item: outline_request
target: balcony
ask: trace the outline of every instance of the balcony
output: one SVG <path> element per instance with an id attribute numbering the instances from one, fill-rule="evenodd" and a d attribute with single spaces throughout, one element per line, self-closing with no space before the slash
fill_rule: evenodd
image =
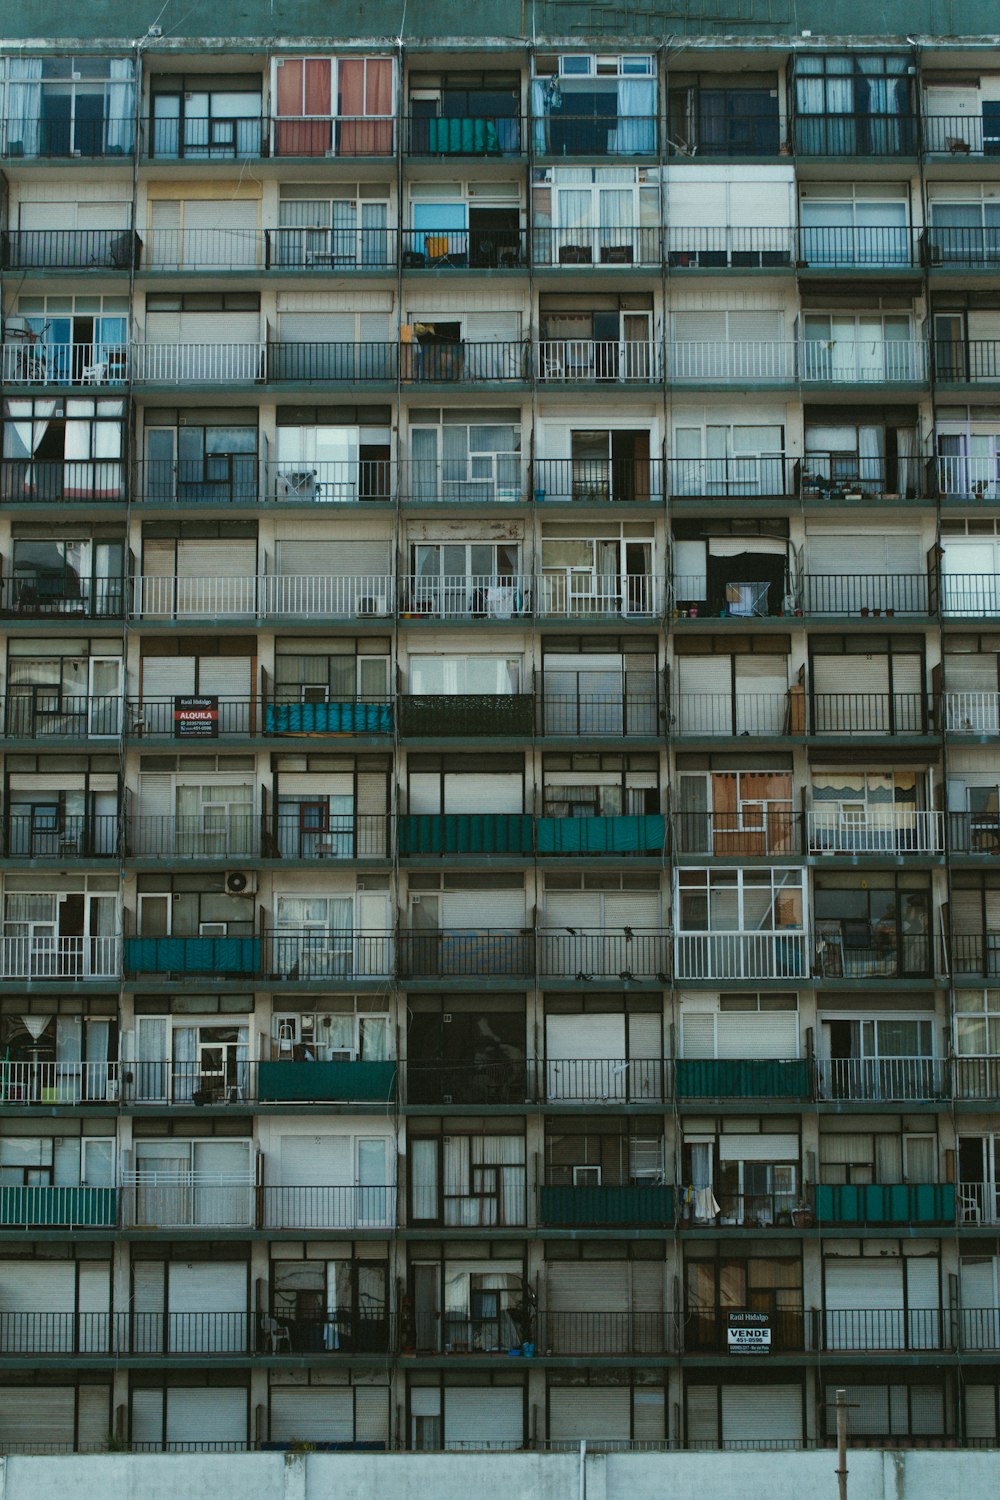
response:
<path id="1" fill-rule="evenodd" d="M 532 694 L 467 694 L 406 694 L 398 699 L 400 735 L 409 738 L 461 737 L 466 738 L 504 737 L 531 738 L 534 726 L 534 698 Z"/>
<path id="2" fill-rule="evenodd" d="M 824 980 L 852 980 L 926 978 L 931 976 L 936 955 L 934 941 L 927 934 L 898 934 L 893 930 L 882 933 L 866 921 L 854 922 L 849 919 L 841 923 L 833 920 L 827 924 L 831 930 L 817 936 L 815 960 L 817 974 Z"/>
<path id="3" fill-rule="evenodd" d="M 675 1095 L 679 1101 L 718 1101 L 738 1099 L 767 1099 L 809 1100 L 813 1094 L 810 1062 L 806 1059 L 777 1060 L 767 1059 L 704 1059 L 684 1058 L 673 1063 Z"/>
<path id="4" fill-rule="evenodd" d="M 26 1186 L 5 1184 L 0 1186 L 0 1228 L 42 1229 L 55 1228 L 71 1230 L 88 1229 L 112 1229 L 118 1224 L 118 1190 L 112 1187 L 68 1186 Z"/>
<path id="5" fill-rule="evenodd" d="M 993 811 L 947 813 L 948 847 L 950 853 L 972 855 L 995 855 L 1000 853 L 1000 813 Z"/>
<path id="6" fill-rule="evenodd" d="M 818 574 L 806 572 L 799 578 L 796 602 L 806 616 L 861 616 L 927 615 L 929 608 L 929 581 L 926 574 Z"/>
<path id="7" fill-rule="evenodd" d="M 925 154 L 948 155 L 957 160 L 985 154 L 993 154 L 997 148 L 996 137 L 985 134 L 983 117 L 978 114 L 944 115 L 924 115 L 922 119 L 923 147 Z"/>
<path id="8" fill-rule="evenodd" d="M 526 465 L 520 452 L 495 451 L 475 454 L 459 459 L 425 460 L 404 460 L 399 465 L 399 495 L 404 502 L 415 504 L 510 505 L 524 502 L 529 498 Z"/>
<path id="9" fill-rule="evenodd" d="M 274 980 L 295 981 L 384 979 L 393 973 L 394 938 L 392 933 L 355 930 L 318 931 L 314 929 L 299 930 L 282 928 L 267 930 L 263 936 L 264 973 Z"/>
<path id="10" fill-rule="evenodd" d="M 956 384 L 971 383 L 1000 384 L 1000 340 L 990 339 L 967 339 L 953 342 L 938 340 L 931 344 L 935 367 L 935 373 L 938 384 Z M 1000 267 L 1000 253 L 998 253 L 996 266 Z"/>
<path id="11" fill-rule="evenodd" d="M 191 723 L 199 723 L 198 737 L 244 739 L 271 730 L 262 728 L 262 705 L 259 699 L 246 696 L 223 697 L 216 695 L 182 695 L 177 697 L 129 700 L 127 710 L 128 735 L 133 738 L 160 739 L 183 739 L 192 737 Z M 267 715 L 277 715 L 276 722 L 280 720 L 279 705 L 267 705 Z M 185 716 L 198 711 L 208 717 L 188 722 Z M 286 706 L 304 711 L 312 705 L 295 704 Z M 319 708 L 330 709 L 333 705 L 323 704 Z"/>
<path id="12" fill-rule="evenodd" d="M 852 503 L 866 503 L 873 499 L 916 499 L 924 492 L 922 463 L 914 457 L 898 456 L 894 466 L 881 456 L 863 457 L 812 449 L 797 463 L 798 475 L 794 491 L 806 500 L 841 501 Z"/>
<path id="13" fill-rule="evenodd" d="M 675 974 L 678 979 L 706 980 L 767 979 L 801 979 L 809 976 L 806 934 L 801 930 L 778 931 L 679 933 L 675 936 Z"/>
<path id="14" fill-rule="evenodd" d="M 655 114 L 618 115 L 613 108 L 607 115 L 570 113 L 572 95 L 561 106 L 532 119 L 533 151 L 536 158 L 592 158 L 598 161 L 618 158 L 657 157 L 658 121 Z M 533 91 L 543 85 L 532 83 Z"/>
<path id="15" fill-rule="evenodd" d="M 538 931 L 538 972 L 548 978 L 579 981 L 606 980 L 629 981 L 651 979 L 662 985 L 669 982 L 670 964 L 670 935 L 662 928 L 634 928 L 623 926 L 620 930 L 582 927 L 542 928 Z"/>
<path id="16" fill-rule="evenodd" d="M 786 340 L 739 340 L 707 339 L 703 340 L 669 340 L 667 347 L 667 362 L 670 379 L 675 382 L 697 384 L 786 384 L 796 379 L 797 344 Z"/>
<path id="17" fill-rule="evenodd" d="M 460 1064 L 436 1060 L 431 1062 L 411 1059 L 406 1063 L 406 1102 L 411 1105 L 438 1105 L 476 1106 L 523 1105 L 537 1098 L 535 1071 L 524 1058 L 506 1056 L 501 1059 L 486 1060 L 478 1056 Z"/>
<path id="18" fill-rule="evenodd" d="M 127 583 L 124 578 L 101 578 L 71 577 L 66 574 L 51 577 L 41 573 L 18 576 L 15 563 L 15 575 L 0 579 L 0 616 L 23 618 L 57 618 L 62 620 L 124 619 Z"/>
<path id="19" fill-rule="evenodd" d="M 802 853 L 801 816 L 788 808 L 766 804 L 728 813 L 696 812 L 675 812 L 672 817 L 674 851 L 685 854 L 704 854 L 719 858 L 737 858 L 742 859 Z"/>
<path id="20" fill-rule="evenodd" d="M 85 695 L 65 693 L 51 687 L 27 686 L 15 689 L 6 700 L 4 719 L 4 733 L 8 739 L 83 741 L 96 738 L 111 739 L 121 736 L 123 701 L 120 695 Z"/>
<path id="21" fill-rule="evenodd" d="M 71 461 L 20 459 L 3 459 L 0 463 L 0 500 L 5 504 L 73 504 L 98 505 L 123 502 L 125 496 L 125 469 L 121 461 Z"/>
<path id="22" fill-rule="evenodd" d="M 806 157 L 860 157 L 895 158 L 917 155 L 917 122 L 914 115 L 906 113 L 845 112 L 835 113 L 800 113 L 792 122 L 794 154 Z"/>
<path id="23" fill-rule="evenodd" d="M 391 1230 L 396 1223 L 396 1188 L 392 1185 L 318 1185 L 314 1186 L 265 1186 L 257 1190 L 260 1207 L 260 1228 L 276 1229 Z"/>
<path id="24" fill-rule="evenodd" d="M 659 267 L 662 259 L 661 229 L 654 225 L 619 225 L 612 226 L 534 227 L 532 234 L 532 263 L 536 268 L 555 267 L 598 267 L 602 268 L 641 266 Z"/>
<path id="25" fill-rule="evenodd" d="M 932 224 L 925 229 L 922 242 L 924 264 L 932 271 L 939 269 L 955 269 L 979 271 L 995 271 L 1000 264 L 1000 226 L 992 224 L 965 226 L 938 225 Z"/>
<path id="26" fill-rule="evenodd" d="M 265 342 L 256 340 L 236 343 L 214 342 L 136 343 L 131 346 L 132 377 L 137 385 L 208 386 L 254 385 L 266 379 L 267 366 Z"/>
<path id="27" fill-rule="evenodd" d="M 119 391 L 126 385 L 129 373 L 129 348 L 128 344 L 60 343 L 42 343 L 40 339 L 22 338 L 0 346 L 0 381 L 12 385 L 75 387 L 110 387 Z"/>
<path id="28" fill-rule="evenodd" d="M 694 693 L 675 694 L 671 700 L 671 721 L 673 734 L 679 737 L 705 738 L 743 736 L 763 738 L 805 733 L 805 704 L 793 689 L 780 692 Z"/>
<path id="29" fill-rule="evenodd" d="M 960 1056 L 952 1060 L 951 1071 L 953 1095 L 956 1099 L 994 1101 L 1000 1099 L 1000 1055 Z"/>
<path id="30" fill-rule="evenodd" d="M 396 493 L 397 464 L 388 460 L 359 460 L 355 462 L 322 460 L 314 461 L 267 463 L 264 467 L 264 497 L 270 501 L 293 504 L 324 504 L 391 503 Z"/>
<path id="31" fill-rule="evenodd" d="M 946 571 L 941 580 L 941 612 L 944 617 L 958 617 L 977 620 L 987 616 L 1000 615 L 1000 575 L 993 573 L 963 574 Z"/>
<path id="32" fill-rule="evenodd" d="M 7 980 L 63 981 L 116 980 L 120 977 L 121 955 L 121 939 L 116 936 L 52 936 L 37 932 L 26 936 L 5 936 L 0 939 L 0 978 Z"/>
<path id="33" fill-rule="evenodd" d="M 155 937 L 131 936 L 124 940 L 124 967 L 127 975 L 175 974 L 216 975 L 224 978 L 252 976 L 261 972 L 261 946 L 258 939 L 248 936 L 177 936 Z"/>
<path id="34" fill-rule="evenodd" d="M 480 977 L 528 976 L 534 972 L 533 934 L 529 929 L 501 930 L 483 927 L 472 931 L 458 931 L 439 929 L 401 931 L 398 941 L 398 971 L 401 976 L 413 979 L 442 979 Z"/>
<path id="35" fill-rule="evenodd" d="M 175 115 L 152 115 L 143 122 L 143 153 L 151 159 L 166 161 L 235 161 L 242 158 L 258 158 L 267 154 L 268 120 L 261 117 L 258 98 L 255 113 L 227 114 L 194 114 L 182 121 Z"/>
<path id="36" fill-rule="evenodd" d="M 547 386 L 613 383 L 643 385 L 658 384 L 663 378 L 662 346 L 658 340 L 600 340 L 581 338 L 577 339 L 545 339 L 537 344 L 535 352 L 536 379 Z"/>
<path id="37" fill-rule="evenodd" d="M 974 1182 L 959 1182 L 958 1187 L 958 1221 L 960 1225 L 1000 1225 L 1000 1183 L 992 1181 L 976 1181 Z"/>
<path id="38" fill-rule="evenodd" d="M 29 1061 L 5 1059 L 0 1065 L 0 1102 L 10 1104 L 77 1105 L 87 1103 L 114 1103 L 120 1099 L 120 1067 L 118 1061 L 98 1062 L 35 1060 Z"/>
<path id="39" fill-rule="evenodd" d="M 809 854 L 833 854 L 853 857 L 857 855 L 913 854 L 934 855 L 943 850 L 943 813 L 931 810 L 882 809 L 871 807 L 857 814 L 838 808 L 811 810 L 805 814 Z"/>
<path id="40" fill-rule="evenodd" d="M 945 731 L 952 735 L 970 735 L 978 737 L 1000 734 L 1000 694 L 994 691 L 947 691 L 941 695 Z"/>
<path id="41" fill-rule="evenodd" d="M 324 273 L 348 271 L 378 272 L 395 269 L 397 261 L 397 230 L 381 226 L 369 227 L 363 223 L 334 229 L 283 227 L 265 230 L 264 263 L 268 270 Z"/>
<path id="42" fill-rule="evenodd" d="M 150 228 L 143 233 L 137 268 L 141 273 L 162 273 L 239 271 L 252 272 L 265 270 L 268 266 L 268 241 L 264 232 L 253 229 L 172 229 Z"/>
<path id="43" fill-rule="evenodd" d="M 940 456 L 930 461 L 929 467 L 933 476 L 936 468 L 937 492 L 942 498 L 966 501 L 979 501 L 992 504 L 1000 497 L 1000 467 L 996 456 Z"/>
<path id="44" fill-rule="evenodd" d="M 604 576 L 571 569 L 560 570 L 550 567 L 536 582 L 537 611 L 540 616 L 551 618 L 632 617 L 657 618 L 663 615 L 666 602 L 665 579 L 647 574 Z"/>
<path id="45" fill-rule="evenodd" d="M 517 228 L 437 229 L 424 226 L 417 230 L 403 230 L 401 240 L 403 269 L 407 271 L 420 270 L 514 270 L 527 265 L 527 233 Z"/>
<path id="46" fill-rule="evenodd" d="M 544 1066 L 544 1101 L 549 1104 L 566 1103 L 612 1104 L 617 1103 L 663 1103 L 668 1099 L 669 1062 L 660 1058 L 592 1058 L 582 1059 L 549 1057 Z"/>
<path id="47" fill-rule="evenodd" d="M 672 1187 L 655 1184 L 626 1184 L 617 1185 L 545 1185 L 539 1188 L 538 1205 L 538 1222 L 547 1227 L 613 1228 L 618 1227 L 649 1228 L 670 1228 L 674 1222 L 674 1191 Z"/>
<path id="48" fill-rule="evenodd" d="M 942 1314 L 937 1307 L 902 1309 L 828 1309 L 816 1316 L 822 1319 L 822 1341 L 816 1346 L 836 1353 L 868 1351 L 931 1350 L 941 1349 L 945 1343 Z"/>
<path id="49" fill-rule="evenodd" d="M 667 460 L 667 477 L 671 497 L 716 498 L 784 497 L 797 493 L 796 477 L 797 463 L 782 454 L 762 454 L 730 458 L 674 458 Z"/>
<path id="50" fill-rule="evenodd" d="M 438 619 L 475 618 L 499 621 L 530 615 L 532 611 L 532 583 L 530 579 L 507 574 L 476 574 L 442 575 L 429 574 L 404 577 L 400 581 L 400 609 L 404 618 L 427 618 Z"/>
<path id="51" fill-rule="evenodd" d="M 396 151 L 396 122 L 392 117 L 373 115 L 363 117 L 340 115 L 330 118 L 303 117 L 299 118 L 284 116 L 273 120 L 272 154 L 277 157 L 323 158 L 327 157 L 354 158 L 393 157 Z"/>
<path id="52" fill-rule="evenodd" d="M 672 1315 L 653 1311 L 582 1312 L 546 1311 L 539 1312 L 534 1342 L 539 1353 L 553 1357 L 609 1357 L 659 1355 L 671 1352 L 675 1345 Z"/>
<path id="53" fill-rule="evenodd" d="M 955 1221 L 956 1191 L 953 1184 L 943 1183 L 910 1184 L 884 1185 L 831 1185 L 817 1184 L 815 1188 L 815 1213 L 821 1227 L 848 1225 L 882 1226 L 895 1225 L 918 1226 L 922 1224 L 953 1225 Z"/>
<path id="54" fill-rule="evenodd" d="M 517 384 L 528 379 L 527 345 L 517 340 L 424 342 L 412 340 L 401 342 L 335 343 L 287 342 L 267 344 L 267 379 L 274 383 L 310 384 L 314 382 L 393 385 L 399 377 L 404 383 L 449 384 Z"/>
<path id="55" fill-rule="evenodd" d="M 258 459 L 255 453 L 206 454 L 202 458 L 141 462 L 136 463 L 136 481 L 135 498 L 146 504 L 205 504 L 210 505 L 257 504 L 261 499 L 270 500 L 284 496 L 276 481 L 276 491 L 261 491 Z"/>
<path id="56" fill-rule="evenodd" d="M 127 273 L 139 262 L 139 239 L 131 230 L 111 229 L 67 230 L 8 230 L 0 234 L 0 266 L 4 271 L 17 272 L 40 270 L 106 270 Z"/>
<path id="57" fill-rule="evenodd" d="M 537 459 L 533 465 L 534 503 L 590 505 L 660 503 L 663 497 L 663 467 L 661 459 L 630 459 Z"/>
<path id="58" fill-rule="evenodd" d="M 878 385 L 923 383 L 927 378 L 927 345 L 920 339 L 895 339 L 887 338 L 843 339 L 806 338 L 799 347 L 799 377 L 804 383 Z"/>
<path id="59" fill-rule="evenodd" d="M 255 1103 L 391 1102 L 395 1098 L 397 1065 L 394 1060 L 374 1061 L 350 1059 L 299 1061 L 279 1057 L 272 1061 L 225 1060 L 219 1072 L 207 1073 L 196 1064 L 142 1060 L 130 1062 L 123 1071 L 123 1098 L 130 1104 L 160 1106 L 168 1104 L 204 1106 Z"/>
<path id="60" fill-rule="evenodd" d="M 951 965 L 954 976 L 965 975 L 977 978 L 995 979 L 1000 976 L 1000 933 L 987 932 L 972 934 L 953 934 L 950 940 Z"/>
<path id="61" fill-rule="evenodd" d="M 417 858 L 475 853 L 485 855 L 530 856 L 534 850 L 533 821 L 529 814 L 467 814 L 413 814 L 400 816 L 398 820 L 398 846 L 400 856 Z"/>
<path id="62" fill-rule="evenodd" d="M 166 1229 L 211 1227 L 228 1228 L 253 1228 L 257 1221 L 257 1190 L 251 1177 L 195 1171 L 141 1169 L 122 1175 L 121 1223 L 126 1227 Z"/>
<path id="63" fill-rule="evenodd" d="M 412 156 L 449 157 L 516 157 L 524 151 L 526 139 L 525 123 L 517 114 L 503 115 L 489 113 L 481 115 L 473 113 L 462 117 L 411 115 L 404 116 L 406 128 L 406 151 Z"/>
<path id="64" fill-rule="evenodd" d="M 393 733 L 393 706 L 390 700 L 359 698 L 315 703 L 298 701 L 288 702 L 266 702 L 263 706 L 263 723 L 254 719 L 250 711 L 253 705 L 243 699 L 241 715 L 236 714 L 234 703 L 232 717 L 235 724 L 243 724 L 243 728 L 235 727 L 231 732 L 243 735 L 260 733 L 273 737 L 294 736 L 355 735 L 371 737 L 387 737 Z M 175 730 L 168 724 L 159 732 L 173 734 Z M 158 722 L 162 722 L 165 717 L 161 711 Z"/>
<path id="65" fill-rule="evenodd" d="M 273 617 L 322 618 L 352 620 L 365 615 L 386 617 L 393 612 L 394 580 L 390 575 L 280 575 L 251 576 L 138 576 L 132 582 L 132 616 L 148 620 L 239 618 L 250 620 Z"/>
<path id="66" fill-rule="evenodd" d="M 619 741 L 625 737 L 646 738 L 660 738 L 664 732 L 665 713 L 658 693 L 654 690 L 647 693 L 633 692 L 595 692 L 579 691 L 573 694 L 545 692 L 539 704 L 540 714 L 539 732 L 547 737 L 607 738 Z"/>
<path id="67" fill-rule="evenodd" d="M 591 855 L 630 855 L 660 858 L 666 846 L 666 819 L 658 814 L 640 815 L 605 817 L 542 817 L 534 820 L 534 852 L 541 857 L 550 856 L 574 858 Z"/>
<path id="68" fill-rule="evenodd" d="M 177 1355 L 247 1355 L 254 1351 L 253 1321 L 247 1313 L 231 1312 L 19 1312 L 0 1311 L 0 1356 L 42 1357 L 60 1355 L 115 1359 L 125 1355 L 159 1358 Z M 265 1343 L 261 1343 L 261 1352 L 267 1352 Z"/>
<path id="69" fill-rule="evenodd" d="M 821 1099 L 879 1103 L 935 1101 L 949 1096 L 945 1061 L 939 1058 L 903 1056 L 871 1058 L 829 1058 L 816 1060 L 818 1094 Z"/>
<path id="70" fill-rule="evenodd" d="M 664 230 L 667 261 L 672 270 L 721 270 L 790 269 L 795 258 L 795 230 L 784 227 L 748 227 L 736 226 L 682 227 L 671 224 Z"/>
<path id="71" fill-rule="evenodd" d="M 53 117 L 5 116 L 0 136 L 2 155 L 11 160 L 30 160 L 34 158 L 107 158 L 110 164 L 127 166 L 134 152 L 135 122 L 133 115 L 104 117 L 103 111 L 108 101 L 107 95 L 97 103 L 97 118 L 89 118 L 83 113 L 71 121 L 68 108 L 69 98 L 61 98 L 58 91 L 67 85 L 57 85 L 54 91 L 49 84 L 42 90 L 39 103 L 34 106 L 35 111 L 54 107 Z M 130 97 L 134 87 L 130 78 L 117 85 Z M 28 92 L 40 88 L 40 84 L 32 82 L 21 85 Z M 65 114 L 60 106 L 67 106 Z"/>
<path id="72" fill-rule="evenodd" d="M 917 269 L 921 263 L 919 252 L 919 236 L 905 225 L 845 225 L 802 226 L 798 234 L 798 253 L 799 269 L 824 270 L 833 266 L 840 271 L 853 270 Z"/>
<path id="73" fill-rule="evenodd" d="M 883 693 L 814 693 L 810 695 L 810 733 L 814 735 L 867 736 L 922 736 L 929 733 L 933 710 L 931 699 L 925 693 L 909 692 Z"/>

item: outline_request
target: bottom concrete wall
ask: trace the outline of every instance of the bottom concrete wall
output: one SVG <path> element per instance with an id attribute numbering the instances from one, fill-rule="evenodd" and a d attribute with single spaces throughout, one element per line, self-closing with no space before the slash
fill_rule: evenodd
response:
<path id="1" fill-rule="evenodd" d="M 255 1454 L 15 1456 L 0 1459 L 0 1500 L 178 1500 L 178 1496 L 210 1496 L 214 1500 L 428 1500 L 464 1500 L 488 1487 L 508 1500 L 667 1500 L 673 1496 L 697 1495 L 699 1500 L 797 1500 L 810 1493 L 820 1500 L 836 1497 L 835 1454 L 824 1452 L 629 1453 L 587 1456 L 584 1475 L 577 1454 Z M 1000 1451 L 915 1452 L 866 1450 L 849 1452 L 849 1500 L 997 1500 Z"/>

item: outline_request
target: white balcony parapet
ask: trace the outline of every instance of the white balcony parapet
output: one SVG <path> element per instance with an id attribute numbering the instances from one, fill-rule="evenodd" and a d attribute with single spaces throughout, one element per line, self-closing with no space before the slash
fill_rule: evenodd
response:
<path id="1" fill-rule="evenodd" d="M 121 972 L 121 940 L 119 936 L 54 936 L 35 933 L 22 936 L 4 936 L 0 941 L 0 977 L 7 979 L 65 980 L 98 979 L 117 979 Z"/>
<path id="2" fill-rule="evenodd" d="M 716 932 L 676 933 L 675 938 L 675 974 L 678 979 L 801 979 L 808 976 L 809 969 L 807 936 L 802 929 L 788 929 L 777 932 Z"/>
<path id="3" fill-rule="evenodd" d="M 235 343 L 137 343 L 132 346 L 133 376 L 137 383 L 189 385 L 220 385 L 253 383 L 263 380 L 266 374 L 266 347 L 264 341 L 246 341 Z"/>
<path id="4" fill-rule="evenodd" d="M 808 848 L 811 853 L 845 854 L 884 853 L 939 853 L 942 847 L 943 815 L 939 810 L 888 811 L 873 808 L 858 816 L 847 816 L 838 809 L 812 810 L 807 813 Z"/>

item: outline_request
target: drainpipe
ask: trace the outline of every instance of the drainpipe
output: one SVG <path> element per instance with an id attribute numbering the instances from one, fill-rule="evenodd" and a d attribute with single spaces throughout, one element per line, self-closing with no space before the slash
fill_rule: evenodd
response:
<path id="1" fill-rule="evenodd" d="M 587 1492 L 586 1469 L 586 1439 L 581 1439 L 579 1453 L 579 1467 L 578 1500 L 586 1500 Z"/>

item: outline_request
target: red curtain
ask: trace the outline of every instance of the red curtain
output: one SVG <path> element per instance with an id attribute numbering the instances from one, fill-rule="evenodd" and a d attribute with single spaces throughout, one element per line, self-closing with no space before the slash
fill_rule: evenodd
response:
<path id="1" fill-rule="evenodd" d="M 393 67 L 391 59 L 343 59 L 339 66 L 339 154 L 359 156 L 376 155 L 391 155 L 393 150 Z"/>
<path id="2" fill-rule="evenodd" d="M 323 58 L 282 60 L 277 66 L 275 150 L 277 155 L 323 156 L 331 149 L 331 60 Z"/>

